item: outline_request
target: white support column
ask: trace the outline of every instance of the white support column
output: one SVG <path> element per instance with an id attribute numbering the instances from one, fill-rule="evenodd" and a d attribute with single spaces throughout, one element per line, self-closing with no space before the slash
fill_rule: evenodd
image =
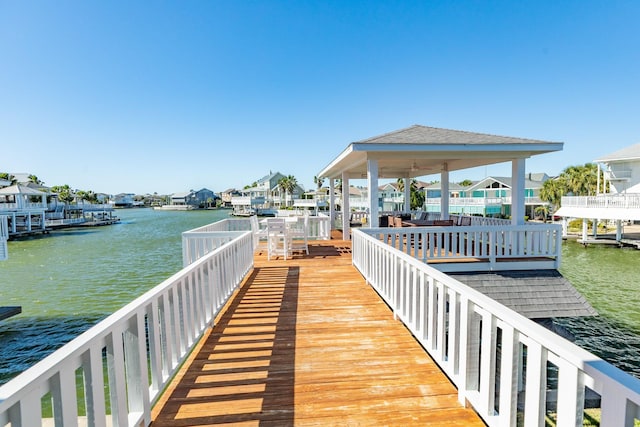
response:
<path id="1" fill-rule="evenodd" d="M 622 239 L 622 221 L 620 220 L 616 220 L 616 240 L 619 241 Z"/>
<path id="2" fill-rule="evenodd" d="M 335 228 L 335 205 L 336 207 L 334 191 L 335 181 L 332 177 L 329 180 L 329 198 L 330 226 L 330 230 L 336 229 Z"/>
<path id="3" fill-rule="evenodd" d="M 511 201 L 511 211 L 512 225 L 524 225 L 525 221 L 525 159 L 514 159 L 512 162 L 512 178 Z"/>
<path id="4" fill-rule="evenodd" d="M 587 241 L 588 233 L 588 219 L 586 218 L 582 218 L 582 239 L 583 243 Z"/>
<path id="5" fill-rule="evenodd" d="M 404 179 L 403 177 L 404 187 L 404 212 L 409 212 L 411 211 L 410 198 L 411 190 L 410 186 L 411 184 L 411 179 L 407 177 L 405 177 Z"/>
<path id="6" fill-rule="evenodd" d="M 342 218 L 343 240 L 350 240 L 350 217 L 349 194 L 349 177 L 347 173 L 343 171 L 342 176 Z"/>
<path id="7" fill-rule="evenodd" d="M 367 159 L 367 172 L 368 190 L 369 219 L 368 223 L 370 228 L 377 228 L 379 225 L 379 217 L 378 194 L 378 161 L 373 159 Z"/>
<path id="8" fill-rule="evenodd" d="M 449 175 L 448 164 L 444 162 L 441 174 L 441 205 L 440 207 L 441 219 L 445 220 L 449 219 L 449 203 L 450 199 L 449 190 Z"/>

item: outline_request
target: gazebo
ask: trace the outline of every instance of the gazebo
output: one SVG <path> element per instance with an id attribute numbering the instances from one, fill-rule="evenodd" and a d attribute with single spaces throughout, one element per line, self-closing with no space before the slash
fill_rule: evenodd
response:
<path id="1" fill-rule="evenodd" d="M 350 179 L 367 179 L 370 219 L 368 227 L 378 227 L 378 182 L 380 178 L 405 179 L 405 210 L 409 210 L 410 191 L 409 180 L 416 177 L 440 173 L 442 194 L 441 201 L 441 214 L 444 219 L 448 218 L 449 204 L 449 172 L 511 161 L 512 195 L 512 222 L 515 226 L 524 224 L 525 208 L 525 161 L 532 156 L 562 150 L 564 143 L 485 134 L 415 125 L 410 127 L 348 144 L 346 149 L 317 174 L 321 177 L 328 178 L 331 189 L 336 179 L 342 179 L 343 212 L 349 212 L 349 202 L 348 191 Z M 349 237 L 349 215 L 342 215 L 344 239 Z M 330 211 L 334 212 L 335 202 L 333 197 L 330 197 Z"/>

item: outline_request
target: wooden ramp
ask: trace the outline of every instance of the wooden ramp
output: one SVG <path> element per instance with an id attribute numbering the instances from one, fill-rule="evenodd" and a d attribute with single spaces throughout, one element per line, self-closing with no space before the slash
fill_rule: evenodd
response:
<path id="1" fill-rule="evenodd" d="M 335 425 L 350 426 L 411 425 L 484 426 L 473 410 L 464 408 L 457 402 L 457 391 L 402 324 L 394 319 L 389 309 L 351 264 L 350 242 L 332 240 L 324 242 L 310 242 L 310 255 L 295 255 L 294 259 L 267 261 L 264 253 L 256 254 L 255 269 L 232 300 L 212 331 L 200 344 L 177 378 L 154 409 L 152 426 L 328 426 Z"/>

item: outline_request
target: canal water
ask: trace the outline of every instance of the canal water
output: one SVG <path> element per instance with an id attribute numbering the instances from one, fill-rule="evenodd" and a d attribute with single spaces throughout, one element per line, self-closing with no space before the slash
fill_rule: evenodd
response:
<path id="1" fill-rule="evenodd" d="M 69 229 L 22 240 L 8 242 L 9 259 L 0 263 L 0 306 L 22 306 L 22 314 L 0 322 L 0 384 L 5 382 L 107 316 L 158 284 L 182 268 L 181 233 L 185 231 L 229 217 L 229 210 L 157 211 L 150 209 L 127 209 L 116 211 L 121 223 L 102 227 Z"/>
<path id="2" fill-rule="evenodd" d="M 22 305 L 23 314 L 0 322 L 0 385 L 13 377 L 105 317 L 181 269 L 181 233 L 188 230 L 228 217 L 228 210 L 193 211 L 184 212 L 133 209 L 116 211 L 122 222 L 111 226 L 60 231 L 44 236 L 9 242 L 9 260 L 0 263 L 0 306 Z M 571 240 L 563 244 L 562 272 L 601 314 L 598 318 L 559 320 L 576 338 L 578 344 L 640 378 L 640 294 L 638 290 L 640 275 L 640 251 L 598 247 L 584 247 Z"/>

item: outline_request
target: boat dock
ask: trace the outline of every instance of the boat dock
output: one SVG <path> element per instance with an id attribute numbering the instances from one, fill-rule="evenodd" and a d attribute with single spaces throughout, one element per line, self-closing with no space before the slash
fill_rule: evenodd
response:
<path id="1" fill-rule="evenodd" d="M 22 312 L 22 308 L 19 306 L 0 306 L 0 320 L 3 320 L 8 318 L 19 314 Z"/>
<path id="2" fill-rule="evenodd" d="M 609 235 L 601 235 L 597 237 L 592 237 L 585 239 L 577 239 L 577 242 L 586 245 L 604 245 L 622 247 L 629 247 L 637 249 L 640 249 L 640 233 L 625 233 L 620 240 L 616 240 L 615 235 L 607 234 Z"/>
<path id="3" fill-rule="evenodd" d="M 254 254 L 254 269 L 231 300 L 211 331 L 201 341 L 172 384 L 152 412 L 153 426 L 224 425 L 272 426 L 296 425 L 416 425 L 485 426 L 472 408 L 464 408 L 458 401 L 457 390 L 434 362 L 352 264 L 350 241 L 331 240 L 310 242 L 309 255 L 296 256 L 292 259 L 267 261 L 266 251 Z"/>

